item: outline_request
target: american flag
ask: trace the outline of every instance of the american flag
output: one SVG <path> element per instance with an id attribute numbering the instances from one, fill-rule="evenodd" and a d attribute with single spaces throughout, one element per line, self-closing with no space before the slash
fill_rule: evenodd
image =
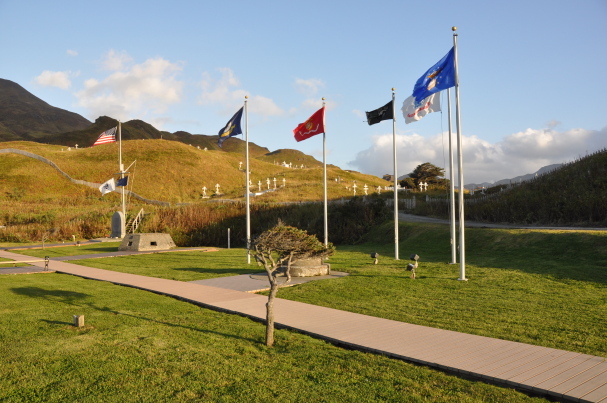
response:
<path id="1" fill-rule="evenodd" d="M 98 145 L 103 144 L 114 142 L 116 142 L 115 134 L 116 132 L 117 127 L 108 130 L 102 133 L 91 147 Z"/>

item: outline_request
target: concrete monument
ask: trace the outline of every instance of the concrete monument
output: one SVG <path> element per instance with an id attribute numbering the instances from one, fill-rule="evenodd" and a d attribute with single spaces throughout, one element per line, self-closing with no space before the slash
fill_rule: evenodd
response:
<path id="1" fill-rule="evenodd" d="M 125 234 L 125 219 L 124 214 L 120 211 L 113 213 L 111 222 L 111 226 L 112 230 L 110 238 L 124 238 Z"/>
<path id="2" fill-rule="evenodd" d="M 145 233 L 143 234 L 128 234 L 123 240 L 118 249 L 120 251 L 143 251 L 166 250 L 177 248 L 170 235 L 171 234 L 157 233 Z"/>

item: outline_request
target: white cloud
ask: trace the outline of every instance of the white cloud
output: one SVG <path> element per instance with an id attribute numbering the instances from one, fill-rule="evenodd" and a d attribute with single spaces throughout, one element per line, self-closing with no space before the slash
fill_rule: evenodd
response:
<path id="1" fill-rule="evenodd" d="M 325 84 L 322 80 L 315 78 L 308 79 L 304 79 L 296 78 L 294 84 L 297 91 L 303 94 L 308 96 L 312 96 L 316 94 L 320 88 L 324 88 Z"/>
<path id="2" fill-rule="evenodd" d="M 169 105 L 177 103 L 181 101 L 184 83 L 176 78 L 183 66 L 179 63 L 172 63 L 160 57 L 155 57 L 126 69 L 124 64 L 110 62 L 112 68 L 120 67 L 122 71 L 116 71 L 100 81 L 94 78 L 86 80 L 84 89 L 76 93 L 79 105 L 89 110 L 89 116 L 95 118 L 102 115 L 106 115 L 122 119 L 133 118 L 135 114 L 140 118 L 150 110 L 154 114 L 164 113 Z M 123 55 L 118 58 L 123 62 L 131 57 L 127 55 Z"/>
<path id="3" fill-rule="evenodd" d="M 117 52 L 112 49 L 110 49 L 103 59 L 102 63 L 105 70 L 114 71 L 120 71 L 124 69 L 133 61 L 132 56 L 128 55 L 126 51 Z"/>
<path id="4" fill-rule="evenodd" d="M 300 107 L 303 109 L 308 109 L 312 110 L 319 109 L 322 107 L 323 101 L 320 99 L 307 99 L 302 102 L 302 103 Z M 326 105 L 326 110 L 331 110 L 336 108 L 337 107 L 337 103 L 331 100 L 327 100 L 325 101 Z"/>
<path id="5" fill-rule="evenodd" d="M 78 54 L 79 53 L 75 50 L 72 50 L 68 49 L 67 52 L 68 55 L 73 56 L 77 56 Z"/>
<path id="6" fill-rule="evenodd" d="M 359 110 L 355 109 L 351 111 L 353 112 L 351 113 L 353 113 L 360 118 L 364 118 L 366 117 L 365 113 Z"/>
<path id="7" fill-rule="evenodd" d="M 219 105 L 223 107 L 221 113 L 227 115 L 233 113 L 238 106 L 243 104 L 246 95 L 249 97 L 248 107 L 250 112 L 261 115 L 265 117 L 282 115 L 284 111 L 274 103 L 273 99 L 258 95 L 252 96 L 249 91 L 242 89 L 240 81 L 234 74 L 230 68 L 219 68 L 218 70 L 221 74 L 221 79 L 215 79 L 207 72 L 202 73 L 202 79 L 199 84 L 202 88 L 202 93 L 198 98 L 198 103 L 204 105 Z"/>
<path id="8" fill-rule="evenodd" d="M 320 89 L 325 87 L 325 83 L 321 80 L 316 78 L 305 79 L 295 78 L 294 86 L 298 92 L 308 97 L 300 105 L 299 109 L 306 110 L 321 109 L 323 101 L 318 97 L 314 97 L 319 90 Z M 337 105 L 337 103 L 331 100 L 326 101 L 326 110 L 333 110 Z"/>
<path id="9" fill-rule="evenodd" d="M 55 87 L 63 89 L 67 89 L 72 86 L 69 77 L 72 72 L 68 71 L 60 72 L 62 71 L 52 72 L 54 71 L 45 70 L 38 76 L 34 79 L 34 83 L 40 86 L 47 87 Z"/>
<path id="10" fill-rule="evenodd" d="M 465 183 L 492 182 L 534 172 L 543 166 L 564 162 L 585 154 L 587 150 L 591 152 L 607 146 L 607 126 L 599 131 L 593 130 L 577 129 L 561 132 L 549 129 L 530 129 L 504 137 L 503 141 L 492 144 L 475 136 L 463 137 L 464 176 Z M 417 134 L 397 135 L 398 175 L 407 174 L 421 163 L 430 162 L 441 167 L 449 164 L 448 149 L 448 136 L 446 132 L 444 137 L 440 134 L 426 138 Z M 371 147 L 358 153 L 355 159 L 349 163 L 362 171 L 380 176 L 393 171 L 393 141 L 392 134 L 373 135 Z M 456 157 L 456 142 L 454 134 L 454 160 Z M 455 159 L 454 165 L 458 166 Z M 445 150 L 443 155 L 443 145 Z"/>
<path id="11" fill-rule="evenodd" d="M 552 121 L 546 122 L 546 126 L 550 129 L 554 129 L 557 126 L 561 124 L 561 122 L 553 119 Z"/>

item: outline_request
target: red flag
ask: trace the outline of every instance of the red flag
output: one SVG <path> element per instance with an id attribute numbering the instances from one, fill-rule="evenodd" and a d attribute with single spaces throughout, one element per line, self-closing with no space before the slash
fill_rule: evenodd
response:
<path id="1" fill-rule="evenodd" d="M 324 116 L 325 108 L 324 106 L 311 116 L 306 122 L 299 125 L 294 131 L 294 136 L 297 142 L 307 139 L 313 136 L 324 132 Z"/>

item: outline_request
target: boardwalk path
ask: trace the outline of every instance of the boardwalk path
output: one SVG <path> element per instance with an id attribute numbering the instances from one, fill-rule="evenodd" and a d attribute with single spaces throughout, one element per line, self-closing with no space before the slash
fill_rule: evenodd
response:
<path id="1" fill-rule="evenodd" d="M 549 395 L 563 401 L 607 403 L 607 361 L 600 357 L 433 328 L 384 319 L 277 298 L 274 309 L 278 327 L 290 328 L 340 345 L 381 354 L 453 372 L 534 393 Z M 50 268 L 57 272 L 133 287 L 171 296 L 208 308 L 233 314 L 238 314 L 258 320 L 265 318 L 265 305 L 267 297 L 249 293 L 196 284 L 123 273 L 86 267 L 64 262 L 53 261 Z M 24 261 L 24 256 L 0 251 L 0 257 Z"/>

